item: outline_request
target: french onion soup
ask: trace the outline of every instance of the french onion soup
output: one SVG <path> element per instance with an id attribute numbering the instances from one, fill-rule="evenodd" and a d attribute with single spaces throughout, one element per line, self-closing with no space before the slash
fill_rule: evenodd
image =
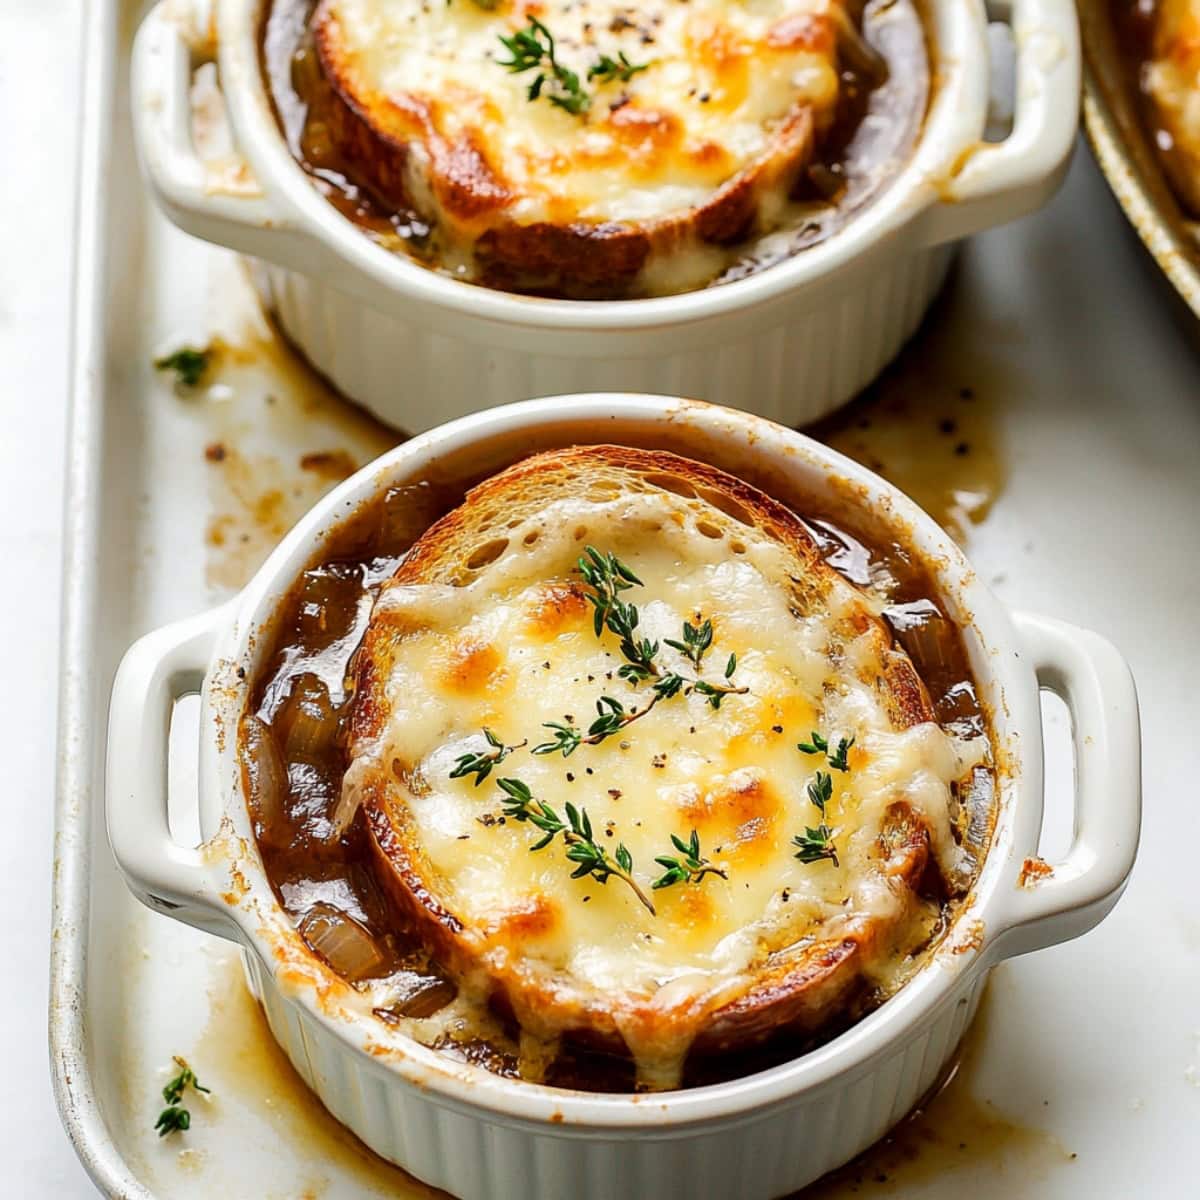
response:
<path id="1" fill-rule="evenodd" d="M 381 244 L 438 271 L 492 288 L 562 297 L 605 299 L 677 293 L 740 277 L 820 241 L 878 194 L 911 152 L 927 106 L 930 81 L 924 31 L 913 0 L 658 0 L 650 6 L 600 0 L 272 0 L 262 27 L 262 63 L 272 101 L 291 152 L 330 201 Z"/>
<path id="2" fill-rule="evenodd" d="M 282 605 L 239 737 L 245 786 L 266 871 L 306 946 L 358 990 L 377 1018 L 429 1046 L 511 1077 L 595 1091 L 663 1090 L 737 1077 L 804 1052 L 848 1026 L 902 987 L 943 938 L 985 855 L 993 820 L 993 754 L 961 640 L 921 565 L 899 540 L 818 503 L 788 507 L 722 470 L 666 452 L 597 446 L 541 452 L 467 489 L 406 486 L 360 514 Z"/>

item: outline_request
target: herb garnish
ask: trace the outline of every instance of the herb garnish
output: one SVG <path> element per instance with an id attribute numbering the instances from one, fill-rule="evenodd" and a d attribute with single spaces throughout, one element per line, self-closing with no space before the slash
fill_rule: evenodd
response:
<path id="1" fill-rule="evenodd" d="M 500 35 L 500 40 L 511 58 L 496 60 L 511 73 L 520 73 L 537 69 L 538 73 L 528 87 L 527 96 L 531 102 L 544 94 L 550 103 L 574 115 L 586 112 L 590 105 L 590 99 L 577 74 L 557 61 L 554 38 L 544 24 L 535 17 L 530 15 L 528 27 L 509 36 Z"/>
<path id="2" fill-rule="evenodd" d="M 824 815 L 826 805 L 832 796 L 832 776 L 819 770 L 815 774 L 814 779 L 807 784 L 807 794 L 810 801 Z"/>
<path id="3" fill-rule="evenodd" d="M 657 915 L 653 904 L 632 875 L 632 857 L 624 844 L 619 844 L 613 857 L 595 841 L 591 824 L 586 810 L 576 808 L 569 802 L 565 803 L 566 822 L 545 802 L 534 798 L 528 785 L 517 779 L 501 778 L 497 782 L 506 795 L 504 815 L 520 822 L 529 821 L 545 835 L 529 848 L 534 851 L 546 848 L 560 833 L 567 847 L 566 857 L 576 865 L 571 878 L 591 877 L 601 884 L 605 884 L 609 877 L 617 877 L 627 884 L 651 914 Z"/>
<path id="4" fill-rule="evenodd" d="M 677 883 L 697 883 L 707 874 L 711 873 L 727 879 L 726 871 L 722 868 L 712 865 L 706 858 L 701 857 L 698 832 L 693 829 L 689 841 L 685 842 L 676 835 L 671 834 L 671 841 L 682 856 L 682 860 L 669 856 L 658 856 L 654 860 L 666 869 L 663 875 L 651 885 L 655 890 L 672 886 Z"/>
<path id="5" fill-rule="evenodd" d="M 186 387 L 194 387 L 200 382 L 210 365 L 211 351 L 207 349 L 201 350 L 189 347 L 183 347 L 170 354 L 155 359 L 153 364 L 156 369 L 162 371 L 173 370 L 176 374 L 177 382 Z"/>
<path id="6" fill-rule="evenodd" d="M 633 75 L 647 69 L 651 63 L 634 64 L 630 62 L 624 51 L 620 51 L 616 61 L 607 55 L 601 55 L 598 61 L 589 68 L 587 75 L 588 81 L 597 80 L 601 82 L 621 81 L 626 82 L 630 81 Z"/>
<path id="7" fill-rule="evenodd" d="M 810 864 L 826 859 L 830 859 L 835 867 L 839 866 L 837 851 L 832 842 L 832 831 L 823 821 L 817 828 L 805 827 L 805 834 L 793 836 L 793 844 L 799 848 L 794 857 L 805 864 Z"/>
<path id="8" fill-rule="evenodd" d="M 810 735 L 811 741 L 798 743 L 797 748 L 803 753 L 810 755 L 821 753 L 826 754 L 828 762 L 831 768 L 844 772 L 849 772 L 848 751 L 855 743 L 855 737 L 848 738 L 843 737 L 839 739 L 836 749 L 830 754 L 827 739 L 814 730 Z"/>
<path id="9" fill-rule="evenodd" d="M 554 730 L 555 740 L 534 746 L 531 753 L 539 755 L 561 752 L 564 758 L 569 756 L 582 744 L 597 744 L 619 732 L 636 719 L 646 715 L 665 696 L 656 692 L 648 704 L 639 709 L 627 709 L 615 698 L 605 695 L 596 702 L 597 716 L 589 726 L 586 735 L 570 720 L 564 723 L 546 722 L 544 727 Z"/>
<path id="10" fill-rule="evenodd" d="M 527 744 L 527 740 L 513 745 L 506 745 L 488 727 L 483 727 L 482 732 L 492 750 L 484 753 L 466 753 L 458 757 L 456 765 L 450 773 L 450 778 L 455 779 L 475 774 L 475 787 L 484 782 L 494 767 L 501 762 L 511 753 Z"/>
<path id="11" fill-rule="evenodd" d="M 585 596 L 594 608 L 593 630 L 598 638 L 606 628 L 619 638 L 619 650 L 627 661 L 618 670 L 619 676 L 634 685 L 653 678 L 653 691 L 658 698 L 667 699 L 682 692 L 686 695 L 694 691 L 705 696 L 711 706 L 717 710 L 726 695 L 747 693 L 749 689 L 728 683 L 716 684 L 663 670 L 656 661 L 660 643 L 638 635 L 640 615 L 636 606 L 620 599 L 621 593 L 635 586 L 645 586 L 632 570 L 612 553 L 604 555 L 589 545 L 577 565 L 589 590 Z M 702 658 L 711 645 L 713 636 L 711 619 L 697 625 L 684 621 L 681 640 L 664 639 L 665 643 L 678 651 L 699 670 Z M 736 654 L 730 654 L 723 676 L 730 681 L 737 667 Z"/>
<path id="12" fill-rule="evenodd" d="M 712 620 L 708 618 L 699 627 L 685 621 L 683 625 L 683 641 L 664 639 L 665 644 L 677 650 L 692 662 L 698 671 L 700 669 L 702 657 L 711 645 L 713 638 Z"/>
<path id="13" fill-rule="evenodd" d="M 189 1087 L 200 1093 L 210 1094 L 210 1089 L 199 1084 L 194 1072 L 185 1060 L 177 1055 L 172 1059 L 181 1070 L 162 1088 L 162 1095 L 168 1106 L 160 1114 L 154 1124 L 161 1138 L 177 1131 L 185 1131 L 190 1128 L 191 1115 L 188 1109 L 179 1104 L 185 1092 Z"/>
<path id="14" fill-rule="evenodd" d="M 806 826 L 804 834 L 794 836 L 793 843 L 798 849 L 794 857 L 807 865 L 826 859 L 830 859 L 835 867 L 840 866 L 836 849 L 832 842 L 833 832 L 824 820 L 826 806 L 832 797 L 832 776 L 819 769 L 807 786 L 807 798 L 818 809 L 822 819 L 816 828 Z M 817 739 L 815 732 L 812 738 Z"/>

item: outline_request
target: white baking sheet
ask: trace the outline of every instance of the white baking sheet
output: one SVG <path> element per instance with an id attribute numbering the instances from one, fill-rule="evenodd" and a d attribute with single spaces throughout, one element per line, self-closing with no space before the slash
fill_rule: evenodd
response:
<path id="1" fill-rule="evenodd" d="M 918 340 L 869 405 L 840 422 L 839 443 L 867 457 L 960 527 L 971 556 L 1004 600 L 1090 626 L 1112 638 L 1131 659 L 1144 702 L 1146 817 L 1142 856 L 1126 897 L 1106 924 L 1079 942 L 1022 959 L 998 970 L 959 1075 L 931 1111 L 849 1175 L 813 1195 L 1195 1197 L 1200 1185 L 1200 901 L 1194 881 L 1200 822 L 1196 783 L 1200 661 L 1200 360 L 1083 151 L 1063 193 L 1044 215 L 975 241 Z M 185 239 L 151 211 L 141 193 L 130 146 L 124 72 L 137 6 L 121 5 L 110 23 L 101 2 L 91 17 L 73 424 L 70 442 L 62 728 L 51 1026 L 56 1085 L 69 1132 L 101 1188 L 126 1196 L 341 1197 L 426 1194 L 361 1149 L 303 1092 L 241 989 L 232 949 L 138 907 L 118 878 L 103 837 L 99 782 L 108 684 L 121 651 L 138 633 L 216 601 L 253 568 L 277 533 L 331 480 L 299 457 L 328 451 L 362 461 L 389 443 L 387 435 L 329 395 L 273 339 L 257 314 L 243 269 L 230 255 Z M 214 1096 L 194 1105 L 191 1132 L 161 1142 L 151 1130 L 172 1054 L 186 1055 Z M 211 387 L 183 396 L 149 366 L 155 353 L 217 334 L 227 341 Z M 1060 849 L 1069 835 L 1068 774 L 1060 762 L 1052 773 L 1048 841 Z M 1052 709 L 1049 735 L 1060 748 L 1067 731 Z M 104 71 L 110 51 L 119 67 L 114 93 Z"/>

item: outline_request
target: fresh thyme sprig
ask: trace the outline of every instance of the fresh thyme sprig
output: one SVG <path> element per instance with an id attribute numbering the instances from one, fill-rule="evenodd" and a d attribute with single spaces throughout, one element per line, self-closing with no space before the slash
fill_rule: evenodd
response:
<path id="1" fill-rule="evenodd" d="M 571 878 L 591 877 L 603 885 L 611 877 L 618 878 L 627 884 L 651 914 L 656 915 L 654 905 L 633 876 L 632 856 L 624 844 L 619 844 L 611 857 L 595 840 L 587 810 L 575 808 L 570 802 L 565 804 L 566 822 L 561 818 L 550 805 L 534 797 L 528 785 L 515 778 L 501 778 L 497 782 L 506 795 L 503 814 L 519 822 L 528 821 L 543 832 L 543 837 L 530 847 L 531 852 L 543 849 L 561 834 L 567 847 L 566 856 L 575 865 Z"/>
<path id="2" fill-rule="evenodd" d="M 835 867 L 839 866 L 838 854 L 832 840 L 834 831 L 824 821 L 826 806 L 832 797 L 832 775 L 819 770 L 807 786 L 807 798 L 818 809 L 822 819 L 816 828 L 806 826 L 804 833 L 793 838 L 793 843 L 798 849 L 794 857 L 807 865 L 826 859 L 830 859 Z M 819 735 L 813 734 L 815 740 Z"/>
<path id="3" fill-rule="evenodd" d="M 832 796 L 832 777 L 827 773 L 818 770 L 813 779 L 807 784 L 807 794 L 810 801 L 824 816 L 825 807 Z"/>
<path id="4" fill-rule="evenodd" d="M 826 859 L 830 859 L 835 867 L 839 866 L 837 851 L 832 841 L 833 831 L 822 821 L 817 828 L 806 827 L 804 834 L 794 836 L 793 843 L 798 849 L 794 857 L 805 864 L 810 864 Z"/>
<path id="5" fill-rule="evenodd" d="M 552 104 L 574 115 L 585 113 L 590 105 L 590 99 L 577 74 L 557 61 L 554 37 L 542 22 L 530 15 L 528 27 L 509 36 L 500 35 L 500 40 L 511 57 L 497 61 L 511 73 L 521 73 L 532 70 L 539 71 L 527 89 L 527 98 L 532 102 L 543 95 Z"/>
<path id="6" fill-rule="evenodd" d="M 683 859 L 670 856 L 657 856 L 654 861 L 665 868 L 664 874 L 651 885 L 656 890 L 672 886 L 677 883 L 697 883 L 707 874 L 714 874 L 727 879 L 726 870 L 714 865 L 701 855 L 698 832 L 693 829 L 689 841 L 685 843 L 678 835 L 671 834 L 671 840 Z"/>
<path id="7" fill-rule="evenodd" d="M 809 742 L 802 742 L 797 744 L 797 748 L 803 753 L 810 755 L 821 753 L 826 755 L 830 767 L 843 772 L 849 772 L 848 751 L 855 743 L 855 737 L 848 738 L 843 737 L 839 739 L 836 749 L 830 753 L 827 739 L 816 731 L 812 731 Z"/>
<path id="8" fill-rule="evenodd" d="M 636 606 L 621 599 L 621 593 L 643 583 L 613 552 L 603 555 L 592 545 L 577 562 L 587 588 L 586 598 L 594 608 L 593 627 L 598 638 L 606 628 L 619 639 L 619 649 L 627 661 L 618 670 L 619 676 L 634 685 L 652 679 L 655 696 L 664 699 L 694 691 L 706 697 L 712 708 L 718 709 L 726 695 L 747 693 L 749 689 L 729 682 L 719 683 L 684 677 L 676 672 L 664 671 L 657 662 L 659 643 L 639 635 L 640 614 Z M 711 645 L 713 636 L 711 619 L 697 625 L 684 621 L 681 640 L 664 639 L 665 643 L 680 652 L 699 670 L 702 658 Z M 737 665 L 736 654 L 730 654 L 723 677 L 730 682 Z"/>
<path id="9" fill-rule="evenodd" d="M 587 546 L 585 555 L 579 558 L 578 567 L 589 590 L 585 597 L 594 607 L 593 623 L 595 635 L 599 638 L 607 627 L 620 641 L 620 649 L 627 661 L 617 672 L 621 677 L 634 684 L 659 676 L 660 672 L 654 661 L 659 649 L 658 643 L 638 636 L 639 613 L 637 607 L 620 599 L 620 594 L 634 586 L 643 586 L 642 581 L 612 553 L 603 556 L 593 546 Z"/>
<path id="10" fill-rule="evenodd" d="M 631 63 L 625 53 L 621 50 L 616 61 L 604 53 L 588 70 L 587 77 L 589 82 L 596 80 L 603 83 L 612 81 L 629 82 L 635 74 L 646 70 L 651 64 L 647 62 L 639 64 Z"/>
<path id="11" fill-rule="evenodd" d="M 454 779 L 468 776 L 474 774 L 476 788 L 485 781 L 494 767 L 504 760 L 511 753 L 527 744 L 527 739 L 512 745 L 506 745 L 488 727 L 483 727 L 482 732 L 492 751 L 480 753 L 466 753 L 458 757 L 456 765 L 450 772 L 450 778 Z"/>
<path id="12" fill-rule="evenodd" d="M 597 744 L 618 733 L 631 723 L 647 714 L 664 697 L 656 691 L 649 703 L 639 709 L 627 709 L 614 697 L 604 695 L 596 702 L 597 716 L 588 727 L 586 734 L 570 719 L 564 723 L 548 722 L 543 725 L 554 732 L 554 740 L 534 746 L 531 753 L 543 755 L 561 752 L 564 758 L 568 757 L 582 744 Z"/>
<path id="13" fill-rule="evenodd" d="M 702 625 L 695 626 L 685 620 L 683 627 L 683 641 L 664 639 L 665 644 L 677 650 L 699 670 L 704 653 L 712 646 L 713 634 L 712 619 L 706 619 Z"/>
<path id="14" fill-rule="evenodd" d="M 185 1131 L 190 1128 L 191 1115 L 188 1109 L 179 1104 L 185 1092 L 189 1087 L 200 1093 L 210 1094 L 210 1089 L 199 1084 L 195 1074 L 187 1062 L 179 1056 L 175 1056 L 173 1060 L 179 1068 L 179 1073 L 170 1080 L 162 1089 L 162 1096 L 168 1106 L 159 1115 L 154 1126 L 161 1138 L 177 1131 Z"/>

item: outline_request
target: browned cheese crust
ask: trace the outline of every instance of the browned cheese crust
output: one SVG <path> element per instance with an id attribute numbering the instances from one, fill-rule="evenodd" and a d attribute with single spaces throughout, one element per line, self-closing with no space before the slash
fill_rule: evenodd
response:
<path id="1" fill-rule="evenodd" d="M 613 446 L 588 446 L 536 454 L 472 489 L 461 506 L 434 524 L 413 548 L 393 578 L 400 584 L 436 583 L 460 586 L 503 551 L 506 529 L 567 493 L 610 500 L 614 486 L 646 487 L 700 498 L 734 521 L 753 528 L 787 548 L 795 559 L 795 602 L 799 612 L 820 604 L 834 577 L 802 523 L 789 509 L 747 484 L 715 468 L 670 453 Z M 820 1031 L 864 990 L 863 961 L 889 948 L 897 927 L 864 916 L 837 939 L 792 947 L 769 958 L 740 996 L 702 1017 L 693 1048 L 700 1053 L 724 1052 L 762 1042 L 782 1031 Z M 362 801 L 383 880 L 408 921 L 435 956 L 460 978 L 478 978 L 480 949 L 489 934 L 468 928 L 444 905 L 401 804 L 389 803 L 387 781 L 374 776 L 363 788 Z M 632 1020 L 652 1039 L 656 1022 L 679 1019 L 679 1014 L 621 1008 L 621 998 L 587 992 L 518 965 L 491 975 L 491 1002 L 495 1008 L 536 1024 L 543 1013 L 580 1042 L 622 1054 L 627 1046 L 616 1017 L 627 1030 Z M 406 632 L 386 611 L 373 619 L 357 659 L 352 736 L 356 742 L 378 736 L 390 716 L 385 691 L 393 651 Z M 869 629 L 879 641 L 882 672 L 875 684 L 898 730 L 934 719 L 928 696 L 908 657 L 892 647 L 889 632 L 864 606 L 853 614 L 847 636 Z M 928 832 L 905 803 L 893 804 L 879 847 L 880 871 L 916 905 L 922 882 L 934 867 Z"/>

